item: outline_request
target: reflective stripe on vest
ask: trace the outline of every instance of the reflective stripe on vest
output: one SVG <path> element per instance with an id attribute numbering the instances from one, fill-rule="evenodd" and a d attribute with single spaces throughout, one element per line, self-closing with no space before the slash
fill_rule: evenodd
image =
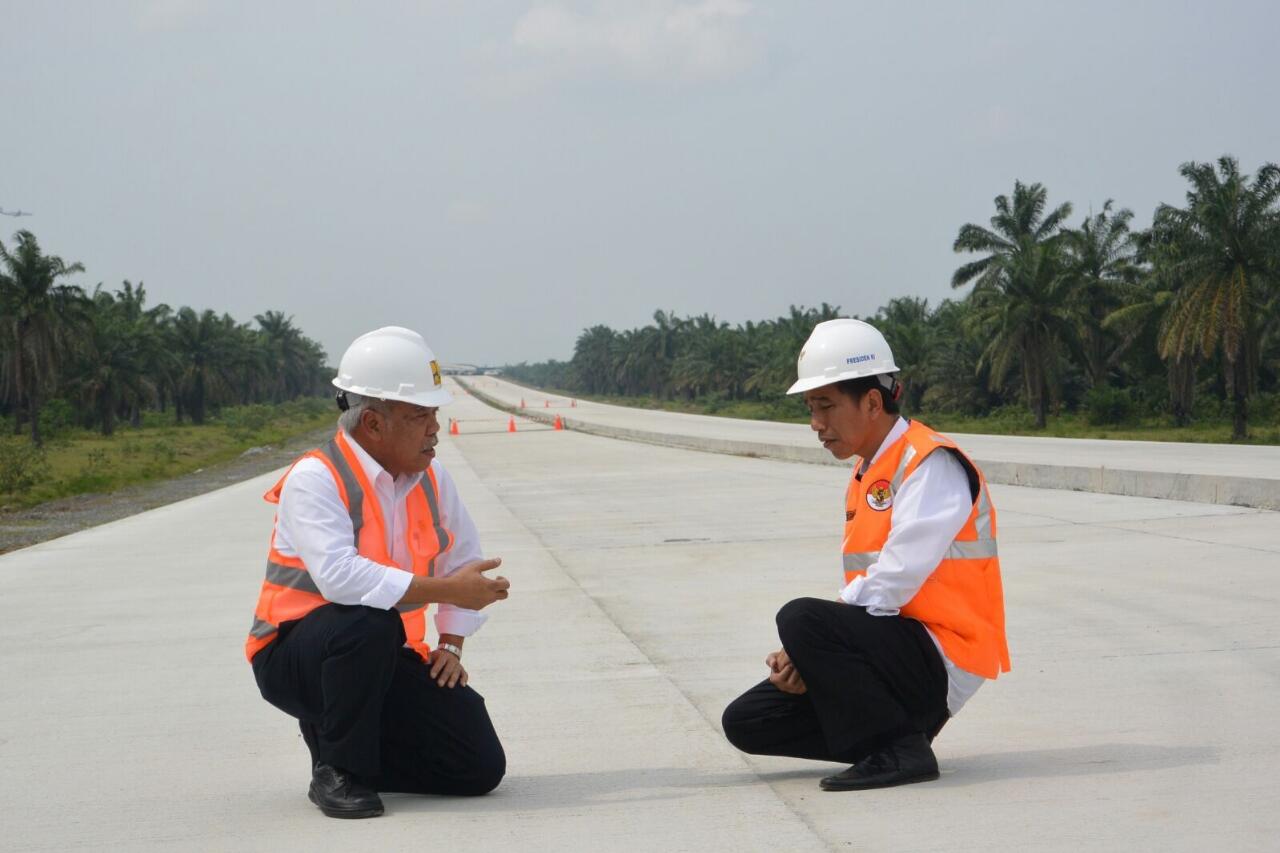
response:
<path id="1" fill-rule="evenodd" d="M 364 493 L 354 472 L 339 448 L 335 437 L 318 449 L 327 458 L 338 473 L 344 487 L 348 501 L 348 511 L 353 527 L 354 540 L 358 549 L 361 530 L 364 524 L 363 509 Z"/>
<path id="2" fill-rule="evenodd" d="M 256 639 L 261 639 L 279 630 L 277 626 L 258 618 L 255 618 L 251 627 L 250 636 Z"/>
<path id="3" fill-rule="evenodd" d="M 273 561 L 268 559 L 266 570 L 266 581 L 275 585 L 303 591 L 316 595 L 321 595 L 320 591 L 306 569 L 288 566 Z"/>
<path id="4" fill-rule="evenodd" d="M 440 550 L 429 559 L 427 576 L 434 577 L 435 573 L 436 558 L 448 548 L 447 542 L 451 545 L 451 537 L 447 530 L 440 524 L 440 515 L 437 496 L 432 479 L 424 473 L 420 486 L 428 504 L 437 541 L 441 546 Z M 396 609 L 402 613 L 411 613 L 426 608 L 426 602 L 417 604 L 397 604 Z"/>
<path id="5" fill-rule="evenodd" d="M 864 470 L 860 459 L 846 495 L 846 521 L 842 562 L 846 584 L 873 570 L 892 531 L 894 502 L 878 495 L 874 501 L 867 497 L 872 485 L 888 484 L 890 498 L 896 497 L 905 482 L 930 454 L 941 448 L 956 455 L 966 469 L 972 487 L 976 485 L 968 518 L 919 590 L 899 609 L 902 616 L 920 621 L 930 629 L 952 663 L 990 679 L 1009 668 L 1000 577 L 996 517 L 985 479 L 975 465 L 947 438 L 914 421 L 903 436 L 885 449 L 878 461 Z"/>
<path id="6" fill-rule="evenodd" d="M 262 590 L 246 646 L 246 656 L 250 659 L 274 640 L 279 627 L 271 620 L 284 621 L 300 618 L 326 601 L 300 558 L 279 554 L 275 549 L 273 532 Z M 393 563 L 386 540 L 387 529 L 376 504 L 369 507 L 373 521 L 366 532 L 366 505 L 361 473 L 356 472 L 349 454 L 355 451 L 342 445 L 346 437 L 340 433 L 323 446 L 306 454 L 301 458 L 314 457 L 325 463 L 335 478 L 352 524 L 353 540 L 357 552 L 375 561 Z M 429 467 L 421 477 L 422 501 L 415 505 L 412 492 L 407 506 L 405 536 L 411 538 L 409 570 L 421 575 L 434 576 L 437 557 L 453 545 L 453 537 L 443 524 L 439 508 L 438 488 L 432 471 Z M 407 644 L 425 658 L 430 651 L 425 642 L 426 625 L 424 612 L 429 604 L 396 605 L 405 623 Z M 287 473 L 265 497 L 276 503 Z"/>

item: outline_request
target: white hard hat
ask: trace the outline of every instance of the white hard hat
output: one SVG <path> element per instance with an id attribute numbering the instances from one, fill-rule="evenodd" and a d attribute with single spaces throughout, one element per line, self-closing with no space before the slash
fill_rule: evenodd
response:
<path id="1" fill-rule="evenodd" d="M 438 407 L 451 402 L 452 396 L 443 386 L 438 363 L 432 351 L 418 333 L 403 327 L 388 326 L 363 334 L 349 346 L 341 360 L 338 374 L 332 384 L 343 391 L 378 399 L 400 401 L 423 407 Z"/>
<path id="2" fill-rule="evenodd" d="M 787 394 L 797 394 L 845 380 L 897 373 L 899 369 L 894 362 L 893 355 L 884 336 L 870 324 L 854 319 L 843 318 L 821 322 L 816 326 L 802 349 L 797 362 L 798 380 L 788 389 Z"/>

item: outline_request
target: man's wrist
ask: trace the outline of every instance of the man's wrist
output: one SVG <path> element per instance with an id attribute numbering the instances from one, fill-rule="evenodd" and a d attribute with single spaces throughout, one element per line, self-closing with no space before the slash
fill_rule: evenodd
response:
<path id="1" fill-rule="evenodd" d="M 465 638 L 459 635 L 445 633 L 440 635 L 439 639 L 438 648 L 451 653 L 457 658 L 461 659 L 462 648 Z"/>

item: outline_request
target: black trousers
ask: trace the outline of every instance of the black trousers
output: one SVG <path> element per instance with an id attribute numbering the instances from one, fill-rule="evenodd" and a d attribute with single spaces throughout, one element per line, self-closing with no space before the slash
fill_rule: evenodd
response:
<path id="1" fill-rule="evenodd" d="M 297 719 L 314 762 L 324 762 L 352 773 L 376 790 L 429 794 L 480 795 L 495 789 L 505 772 L 505 755 L 489 717 L 482 697 L 468 686 L 440 687 L 430 676 L 429 666 L 412 650 L 404 647 L 404 627 L 397 611 L 327 603 L 301 619 L 281 625 L 279 637 L 253 657 L 253 672 L 264 699 Z"/>
<path id="2" fill-rule="evenodd" d="M 947 677 L 942 659 L 923 625 L 901 616 L 872 616 L 862 607 L 813 598 L 791 600 L 777 614 L 777 626 L 782 644 L 808 689 L 799 695 L 785 693 L 764 680 L 728 705 L 721 721 L 731 744 L 747 753 L 854 763 L 893 739 L 915 732 L 933 735 L 947 719 Z"/>

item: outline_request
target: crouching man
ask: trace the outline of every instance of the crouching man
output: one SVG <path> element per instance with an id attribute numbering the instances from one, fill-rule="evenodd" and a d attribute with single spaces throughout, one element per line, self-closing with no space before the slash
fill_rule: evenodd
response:
<path id="1" fill-rule="evenodd" d="M 479 796 L 495 788 L 505 773 L 505 756 L 480 694 L 471 689 L 461 661 L 464 640 L 485 622 L 478 610 L 508 596 L 508 581 L 483 575 L 501 561 L 482 559 L 477 532 L 448 474 L 434 455 L 440 429 L 436 409 L 450 401 L 433 354 L 419 334 L 400 327 L 384 327 L 358 338 L 343 356 L 336 380 L 340 427 L 331 441 L 301 457 L 265 497 L 278 506 L 265 575 L 246 649 L 262 697 L 297 720 L 313 760 L 309 797 L 330 818 L 364 818 L 384 813 L 378 791 Z M 431 602 L 440 605 L 434 619 L 441 640 L 434 650 L 426 644 L 426 612 Z"/>
<path id="2" fill-rule="evenodd" d="M 985 681 L 1009 670 L 994 510 L 983 474 L 950 439 L 898 414 L 898 370 L 884 336 L 861 320 L 841 319 L 818 324 L 798 356 L 798 380 L 787 393 L 802 393 L 821 444 L 839 460 L 854 458 L 853 475 L 846 494 L 843 548 L 844 585 L 837 601 L 803 598 L 788 602 L 776 616 L 782 648 L 767 656 L 768 678 L 729 704 L 722 717 L 726 737 L 744 752 L 848 763 L 850 768 L 820 780 L 823 790 L 869 789 L 932 780 L 940 775 L 931 744 L 936 734 Z"/>

